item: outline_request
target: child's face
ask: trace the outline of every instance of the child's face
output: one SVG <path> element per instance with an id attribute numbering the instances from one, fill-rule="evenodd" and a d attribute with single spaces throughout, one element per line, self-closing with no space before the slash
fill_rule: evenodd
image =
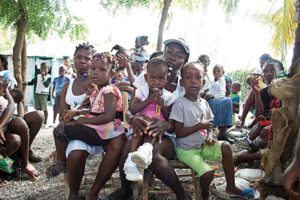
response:
<path id="1" fill-rule="evenodd" d="M 131 65 L 132 70 L 134 74 L 134 75 L 138 76 L 143 70 L 143 66 L 140 64 L 136 62 L 132 62 Z"/>
<path id="2" fill-rule="evenodd" d="M 241 87 L 240 89 L 240 85 L 234 85 L 236 84 L 232 85 L 232 92 L 236 94 L 240 91 Z"/>
<path id="3" fill-rule="evenodd" d="M 74 64 L 76 71 L 76 73 L 80 75 L 87 74 L 88 74 L 89 70 L 91 66 L 92 56 L 92 52 L 88 49 L 80 49 L 76 54 L 74 57 Z"/>
<path id="4" fill-rule="evenodd" d="M 219 67 L 214 67 L 213 72 L 213 74 L 216 79 L 220 79 L 223 75 L 224 74 L 223 70 Z"/>
<path id="5" fill-rule="evenodd" d="M 63 64 L 68 67 L 72 64 L 71 63 L 69 59 L 64 59 L 63 63 L 65 63 Z"/>
<path id="6" fill-rule="evenodd" d="M 115 71 L 114 77 L 116 81 L 122 81 L 124 79 L 124 75 L 122 71 L 117 71 L 116 73 Z"/>
<path id="7" fill-rule="evenodd" d="M 98 86 L 101 86 L 106 85 L 109 83 L 111 76 L 111 68 L 110 64 L 108 64 L 101 59 L 96 59 L 98 60 L 93 61 L 90 71 L 90 78 L 92 82 Z"/>
<path id="8" fill-rule="evenodd" d="M 265 65 L 265 66 L 263 70 L 263 75 L 264 73 L 263 77 L 266 84 L 271 84 L 269 83 L 273 82 L 271 81 L 277 77 L 276 73 L 277 75 L 276 66 L 273 64 L 269 64 Z"/>
<path id="9" fill-rule="evenodd" d="M 42 65 L 40 68 L 40 72 L 44 74 L 47 74 L 48 73 L 48 69 L 47 65 Z"/>
<path id="10" fill-rule="evenodd" d="M 148 84 L 150 89 L 157 88 L 160 90 L 162 90 L 165 86 L 167 82 L 168 72 L 168 67 L 166 66 L 158 65 L 154 67 L 152 67 L 147 69 L 147 74 L 145 74 L 145 78 Z"/>
<path id="11" fill-rule="evenodd" d="M 59 70 L 59 76 L 64 76 L 65 74 L 65 69 L 62 67 L 60 67 Z"/>
<path id="12" fill-rule="evenodd" d="M 181 83 L 184 87 L 187 95 L 195 97 L 197 97 L 203 85 L 204 75 L 205 75 L 204 68 L 199 65 L 193 64 L 189 64 L 189 66 L 185 67 L 182 77 Z"/>

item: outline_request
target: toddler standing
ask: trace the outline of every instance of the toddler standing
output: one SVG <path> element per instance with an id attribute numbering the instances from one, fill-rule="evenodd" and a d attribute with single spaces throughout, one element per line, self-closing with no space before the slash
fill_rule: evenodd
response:
<path id="1" fill-rule="evenodd" d="M 62 88 L 65 83 L 65 82 L 70 81 L 68 77 L 65 76 L 65 73 L 66 71 L 64 66 L 60 66 L 59 71 L 59 76 L 55 78 L 54 77 L 53 83 L 52 94 L 52 98 L 54 98 L 54 102 L 53 111 L 54 111 L 53 120 L 53 125 L 55 124 L 57 115 L 59 113 L 60 109 L 60 96 Z M 55 97 L 54 97 L 54 93 L 55 93 Z"/>

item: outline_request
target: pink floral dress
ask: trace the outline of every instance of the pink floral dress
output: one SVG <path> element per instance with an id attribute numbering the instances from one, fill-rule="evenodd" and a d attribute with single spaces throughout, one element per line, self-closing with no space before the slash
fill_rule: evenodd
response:
<path id="1" fill-rule="evenodd" d="M 118 112 L 122 112 L 122 98 L 121 93 L 117 87 L 113 85 L 107 85 L 99 90 L 95 90 L 90 96 L 91 109 L 89 114 L 85 115 L 86 118 L 90 118 L 95 117 L 95 115 L 90 113 L 93 113 L 100 114 L 105 112 L 104 101 L 104 95 L 106 94 L 113 93 L 117 98 L 117 104 L 116 111 Z M 108 123 L 99 125 L 85 124 L 85 126 L 95 129 L 101 139 L 110 139 L 116 137 L 125 132 L 125 130 L 122 124 L 120 119 L 115 118 L 113 121 Z"/>

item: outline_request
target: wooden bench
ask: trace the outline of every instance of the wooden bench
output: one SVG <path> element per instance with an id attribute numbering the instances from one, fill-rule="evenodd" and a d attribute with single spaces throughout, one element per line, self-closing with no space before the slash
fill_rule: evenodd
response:
<path id="1" fill-rule="evenodd" d="M 136 200 L 148 200 L 150 194 L 173 194 L 173 191 L 166 187 L 164 188 L 159 189 L 151 187 L 150 186 L 151 182 L 154 181 L 158 181 L 154 177 L 153 173 L 149 169 L 145 169 L 147 170 L 144 170 L 144 178 L 143 182 L 137 183 L 137 182 L 133 184 L 133 199 Z M 181 181 L 182 177 L 190 177 L 193 185 L 193 188 L 185 188 L 184 187 L 185 191 L 190 192 L 195 194 L 195 199 L 197 200 L 201 200 L 201 193 L 200 178 L 196 176 L 196 174 L 192 169 L 182 162 L 181 162 L 177 160 L 170 160 L 169 162 L 174 169 L 183 169 L 188 171 L 190 173 L 180 174 L 176 173 Z"/>

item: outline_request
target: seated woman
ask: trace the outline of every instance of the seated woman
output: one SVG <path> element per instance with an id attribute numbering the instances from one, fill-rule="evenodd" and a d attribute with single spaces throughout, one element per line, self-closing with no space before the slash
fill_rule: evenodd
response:
<path id="1" fill-rule="evenodd" d="M 7 88 L 5 92 L 5 89 L 7 85 L 3 87 L 1 83 L 0 85 L 1 101 L 0 103 L 1 107 L 0 128 L 0 155 L 5 156 L 11 156 L 19 150 L 21 143 L 21 141 L 20 136 L 12 132 L 7 129 L 7 125 L 11 119 L 12 116 L 14 112 L 14 105 L 13 100 L 9 93 L 8 89 Z M 1 169 L 0 172 L 0 187 L 7 185 L 7 181 L 3 179 Z"/>
<path id="2" fill-rule="evenodd" d="M 213 69 L 214 81 L 210 82 L 209 85 L 208 90 L 208 94 L 203 98 L 209 101 L 208 102 L 210 106 L 215 117 L 214 120 L 214 126 L 219 128 L 219 131 L 218 140 L 224 140 L 228 141 L 228 138 L 226 132 L 228 127 L 231 127 L 233 123 L 233 111 L 231 98 L 225 97 L 226 91 L 226 83 L 224 73 L 224 69 L 222 65 L 215 65 Z"/>
<path id="3" fill-rule="evenodd" d="M 56 176 L 67 169 L 68 177 L 68 185 L 70 190 L 69 199 L 78 199 L 80 185 L 84 172 L 85 162 L 90 153 L 98 153 L 103 148 L 96 148 L 94 143 L 88 143 L 88 141 L 78 142 L 81 140 L 75 140 L 73 144 L 66 149 L 67 158 L 65 160 L 62 154 L 61 148 L 56 150 L 58 155 L 56 164 L 47 169 L 47 177 L 52 177 Z M 93 46 L 88 44 L 82 44 L 77 47 L 75 51 L 74 60 L 77 75 L 76 79 L 72 80 L 63 87 L 62 94 L 63 103 L 61 105 L 61 111 L 65 108 L 75 108 L 83 102 L 90 82 L 87 78 L 87 74 L 91 66 L 91 63 L 94 52 Z M 118 163 L 118 157 L 122 148 L 125 136 L 123 135 L 115 134 L 113 138 L 109 139 L 108 143 L 103 147 L 106 151 L 99 168 L 98 174 L 92 187 L 89 192 L 88 199 L 96 199 L 100 189 L 101 189 L 114 171 Z M 62 134 L 67 134 L 65 126 L 70 128 L 72 127 L 60 125 L 54 130 L 56 147 L 66 147 L 66 145 L 59 140 L 65 138 Z M 107 54 L 101 54 L 99 59 L 106 63 L 108 66 L 112 65 L 113 60 Z M 93 70 L 92 74 L 99 74 L 99 69 L 92 66 Z M 91 80 L 96 81 L 104 80 L 100 79 L 95 77 Z M 61 118 L 69 117 L 64 113 Z M 98 101 L 93 101 L 96 105 L 100 105 Z M 106 70 L 108 75 L 111 75 L 110 71 Z M 86 120 L 91 120 L 96 117 L 93 117 Z M 83 120 L 82 118 L 78 118 L 78 124 L 79 120 Z M 98 117 L 102 117 L 101 113 Z M 81 134 L 87 133 L 85 132 Z M 70 137 L 70 139 L 74 137 Z"/>
<path id="4" fill-rule="evenodd" d="M 19 134 L 21 140 L 20 145 L 20 152 L 21 168 L 23 173 L 27 175 L 28 179 L 34 181 L 38 179 L 40 174 L 28 161 L 39 161 L 42 159 L 38 158 L 30 148 L 33 140 L 37 134 L 40 128 L 43 119 L 43 115 L 37 112 L 33 112 L 32 114 L 24 114 L 23 106 L 21 102 L 23 96 L 21 91 L 14 88 L 16 84 L 16 80 L 12 74 L 8 69 L 8 63 L 6 57 L 0 54 L 0 73 L 8 82 L 8 87 L 9 91 L 13 97 L 13 101 L 18 104 L 18 110 L 19 116 L 15 116 L 11 119 L 7 125 L 9 133 Z M 37 158 L 35 159 L 30 159 L 32 157 Z M 20 114 L 20 109 L 22 111 Z M 27 119 L 26 121 L 23 119 Z"/>
<path id="5" fill-rule="evenodd" d="M 250 151 L 246 153 L 236 155 L 235 160 L 236 163 L 253 160 L 261 160 L 261 155 L 258 149 L 266 148 L 268 143 L 268 138 L 271 139 L 271 135 L 267 135 L 271 133 L 271 112 L 273 108 L 277 108 L 279 106 L 279 102 L 272 96 L 268 92 L 269 86 L 265 87 L 266 88 L 261 89 L 259 85 L 260 77 L 251 77 L 251 85 L 252 89 L 255 93 L 255 103 L 257 119 L 257 123 L 251 130 L 248 137 L 241 142 L 245 145 L 252 147 Z M 271 60 L 267 61 L 263 69 L 263 76 L 264 82 L 268 85 L 272 82 L 273 79 L 277 78 L 278 68 L 276 63 Z"/>
<path id="6" fill-rule="evenodd" d="M 16 88 L 16 83 L 17 83 L 13 75 L 8 69 L 8 64 L 6 56 L 0 55 L 0 75 L 7 79 L 9 82 L 9 90 L 14 101 L 17 105 L 17 113 L 18 117 L 14 117 L 11 122 L 12 123 L 11 128 L 15 128 L 15 125 L 23 127 L 24 130 L 29 128 L 29 161 L 34 162 L 38 162 L 42 160 L 40 157 L 38 157 L 31 147 L 32 143 L 33 142 L 41 127 L 44 120 L 44 116 L 42 112 L 38 111 L 34 111 L 25 113 L 25 112 L 22 101 L 24 97 L 23 93 L 20 89 Z M 18 130 L 12 130 L 16 133 L 20 131 Z"/>

